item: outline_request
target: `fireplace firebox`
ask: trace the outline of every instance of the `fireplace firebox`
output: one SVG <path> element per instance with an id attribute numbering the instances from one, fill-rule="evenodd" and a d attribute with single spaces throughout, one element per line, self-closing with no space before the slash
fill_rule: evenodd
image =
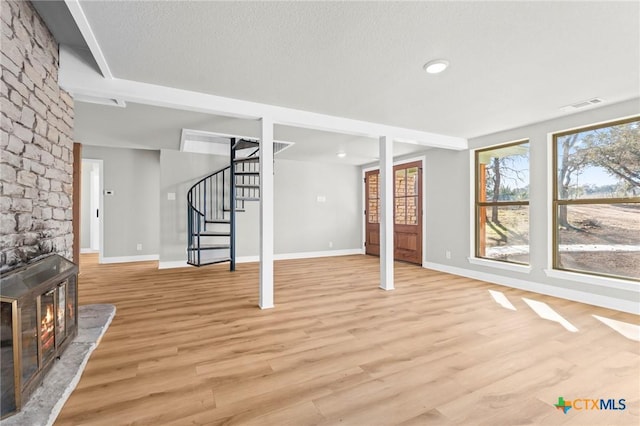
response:
<path id="1" fill-rule="evenodd" d="M 56 254 L 0 276 L 0 344 L 1 386 L 0 419 L 19 411 L 30 395 L 38 386 L 51 366 L 53 360 L 61 354 L 77 334 L 77 320 L 78 304 L 77 279 L 78 269 L 75 264 Z"/>

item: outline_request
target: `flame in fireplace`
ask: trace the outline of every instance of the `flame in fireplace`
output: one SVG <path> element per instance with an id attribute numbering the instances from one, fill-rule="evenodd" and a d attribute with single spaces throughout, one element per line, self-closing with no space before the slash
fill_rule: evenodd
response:
<path id="1" fill-rule="evenodd" d="M 53 335 L 54 328 L 54 324 L 53 305 L 47 305 L 46 312 L 45 316 L 41 319 L 41 338 L 43 349 L 48 349 L 53 345 L 54 339 L 53 341 L 54 333 Z"/>
<path id="2" fill-rule="evenodd" d="M 53 310 L 51 305 L 47 306 L 47 309 L 45 317 L 43 320 L 43 325 L 47 325 L 48 323 L 52 328 L 53 324 Z"/>

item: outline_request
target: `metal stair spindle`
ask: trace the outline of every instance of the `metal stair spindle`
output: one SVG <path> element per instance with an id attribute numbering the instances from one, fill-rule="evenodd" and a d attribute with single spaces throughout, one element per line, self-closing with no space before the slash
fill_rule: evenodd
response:
<path id="1" fill-rule="evenodd" d="M 236 139 L 232 138 L 230 142 L 230 158 L 231 162 L 230 169 L 230 237 L 230 271 L 235 271 L 235 246 L 236 226 L 236 222 L 235 218 L 236 214 L 236 199 L 235 176 L 235 156 L 236 152 L 234 147 L 236 143 Z"/>

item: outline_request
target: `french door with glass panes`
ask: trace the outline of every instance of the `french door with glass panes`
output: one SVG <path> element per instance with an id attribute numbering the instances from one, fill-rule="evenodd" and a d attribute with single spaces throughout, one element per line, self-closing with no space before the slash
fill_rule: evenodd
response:
<path id="1" fill-rule="evenodd" d="M 422 265 L 422 176 L 421 161 L 398 165 L 394 167 L 394 195 L 393 199 L 394 215 L 394 259 Z M 365 180 L 366 208 L 365 212 L 366 222 L 365 228 L 366 254 L 379 255 L 380 234 L 379 229 L 380 205 L 380 193 L 379 170 L 366 172 Z"/>

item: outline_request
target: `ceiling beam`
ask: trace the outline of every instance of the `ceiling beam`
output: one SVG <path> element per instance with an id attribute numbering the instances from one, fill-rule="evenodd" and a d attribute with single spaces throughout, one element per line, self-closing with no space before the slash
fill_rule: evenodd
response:
<path id="1" fill-rule="evenodd" d="M 457 150 L 467 149 L 468 143 L 465 138 L 456 137 L 363 121 L 266 104 L 241 100 L 146 83 L 115 78 L 106 79 L 86 62 L 77 52 L 66 46 L 60 46 L 60 59 L 59 84 L 74 96 L 80 95 L 122 100 L 151 105 L 246 119 L 260 119 L 267 116 L 273 119 L 274 124 L 278 124 L 366 137 L 377 138 L 384 136 L 403 142 L 425 146 Z"/>
<path id="2" fill-rule="evenodd" d="M 103 53 L 84 12 L 80 4 L 79 0 L 63 0 L 68 9 L 87 45 L 98 66 L 103 77 L 107 79 L 113 79 L 113 76 Z M 117 106 L 123 107 L 127 106 L 124 101 L 120 99 L 113 99 Z"/>
<path id="3" fill-rule="evenodd" d="M 103 76 L 108 79 L 112 79 L 113 77 L 105 57 L 90 26 L 86 16 L 78 0 L 64 0 L 64 1 L 72 16 L 89 49 L 95 60 Z"/>

